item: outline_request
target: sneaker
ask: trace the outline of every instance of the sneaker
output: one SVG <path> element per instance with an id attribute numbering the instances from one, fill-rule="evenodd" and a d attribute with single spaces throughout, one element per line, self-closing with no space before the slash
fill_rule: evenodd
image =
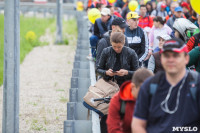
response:
<path id="1" fill-rule="evenodd" d="M 87 59 L 91 61 L 95 61 L 95 59 L 90 55 L 86 57 Z"/>

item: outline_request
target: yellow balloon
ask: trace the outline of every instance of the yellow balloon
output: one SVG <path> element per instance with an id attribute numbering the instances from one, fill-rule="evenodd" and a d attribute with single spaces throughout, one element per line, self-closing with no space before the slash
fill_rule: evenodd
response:
<path id="1" fill-rule="evenodd" d="M 113 3 L 117 1 L 115 0 L 108 0 L 109 3 Z"/>
<path id="2" fill-rule="evenodd" d="M 194 11 L 200 15 L 200 6 L 199 8 L 200 4 L 200 1 L 198 0 L 190 0 L 191 5 Z"/>
<path id="3" fill-rule="evenodd" d="M 101 14 L 99 10 L 95 8 L 94 8 L 88 11 L 88 18 L 91 23 L 94 24 L 96 19 L 100 18 L 101 16 Z"/>
<path id="4" fill-rule="evenodd" d="M 83 2 L 79 1 L 77 3 L 77 11 L 83 11 L 84 7 Z"/>
<path id="5" fill-rule="evenodd" d="M 138 2 L 134 0 L 132 1 L 130 1 L 128 5 L 128 6 L 131 11 L 135 11 L 135 10 L 138 6 Z"/>

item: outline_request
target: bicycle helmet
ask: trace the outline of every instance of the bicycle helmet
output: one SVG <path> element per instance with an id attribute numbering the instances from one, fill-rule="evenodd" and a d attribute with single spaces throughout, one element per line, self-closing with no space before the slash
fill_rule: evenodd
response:
<path id="1" fill-rule="evenodd" d="M 184 39 L 184 41 L 188 41 L 189 40 L 189 36 L 188 38 L 187 34 L 188 31 L 194 32 L 197 28 L 198 30 L 198 27 L 190 21 L 187 19 L 183 18 L 179 18 L 177 19 L 176 19 L 173 25 L 173 28 L 179 32 L 182 36 Z"/>

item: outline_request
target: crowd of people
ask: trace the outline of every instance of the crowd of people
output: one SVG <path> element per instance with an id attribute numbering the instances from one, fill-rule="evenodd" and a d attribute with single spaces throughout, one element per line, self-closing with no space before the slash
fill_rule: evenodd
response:
<path id="1" fill-rule="evenodd" d="M 193 10 L 189 0 L 138 0 L 139 5 L 134 11 L 130 9 L 128 0 L 116 0 L 113 4 L 103 0 L 97 1 L 88 0 L 88 11 L 92 8 L 97 8 L 101 13 L 101 17 L 95 20 L 95 24 L 91 24 L 90 32 L 93 34 L 90 38 L 91 54 L 87 58 L 95 62 L 97 78 L 102 78 L 106 81 L 112 80 L 116 82 L 120 88 L 119 92 L 113 96 L 110 102 L 108 113 L 102 127 L 102 133 L 147 133 L 158 133 L 185 132 L 189 131 L 196 132 L 200 132 L 200 45 L 200 34 L 199 30 L 200 22 L 200 15 Z"/>

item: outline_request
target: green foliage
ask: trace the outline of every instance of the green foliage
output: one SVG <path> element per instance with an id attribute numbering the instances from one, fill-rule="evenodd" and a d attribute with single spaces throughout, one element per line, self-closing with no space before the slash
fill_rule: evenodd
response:
<path id="1" fill-rule="evenodd" d="M 65 103 L 69 100 L 64 97 L 62 95 L 60 98 L 60 102 Z"/>
<path id="2" fill-rule="evenodd" d="M 39 41 L 40 37 L 41 36 L 45 34 L 45 32 L 46 28 L 55 29 L 55 19 L 51 18 L 52 19 L 42 18 L 34 18 L 22 17 L 21 15 L 20 20 L 20 62 L 23 62 L 24 59 L 27 54 L 36 46 L 38 46 L 47 45 L 48 43 Z M 3 82 L 3 66 L 4 62 L 3 58 L 4 54 L 4 16 L 2 15 L 0 15 L 0 86 Z M 34 40 L 35 41 L 26 40 L 26 34 L 30 31 L 34 32 L 36 36 L 35 38 L 32 36 Z"/>
<path id="3" fill-rule="evenodd" d="M 68 39 L 65 39 L 64 42 L 65 45 L 68 45 L 69 43 Z"/>
<path id="4" fill-rule="evenodd" d="M 76 39 L 78 35 L 78 33 L 77 24 L 75 19 L 71 19 L 67 21 L 64 21 L 63 24 L 63 29 L 64 27 L 63 31 L 64 33 L 68 33 L 70 35 L 75 35 Z"/>
<path id="5" fill-rule="evenodd" d="M 40 36 L 44 35 L 45 33 L 46 27 L 47 29 L 50 25 L 53 26 L 52 23 L 55 23 L 55 19 L 35 18 L 36 17 L 31 18 L 23 17 L 21 15 L 20 20 L 20 62 L 24 62 L 23 61 L 25 57 L 33 48 L 33 47 L 38 46 L 47 45 L 47 43 L 41 43 L 39 40 Z M 35 38 L 35 41 L 30 41 L 26 39 L 26 34 L 31 31 L 34 32 L 36 34 L 37 38 Z"/>
<path id="6" fill-rule="evenodd" d="M 41 131 L 42 130 L 46 131 L 48 129 L 44 128 L 44 126 L 40 123 L 38 123 L 38 120 L 34 119 L 33 118 L 31 125 L 31 129 L 34 130 Z"/>

